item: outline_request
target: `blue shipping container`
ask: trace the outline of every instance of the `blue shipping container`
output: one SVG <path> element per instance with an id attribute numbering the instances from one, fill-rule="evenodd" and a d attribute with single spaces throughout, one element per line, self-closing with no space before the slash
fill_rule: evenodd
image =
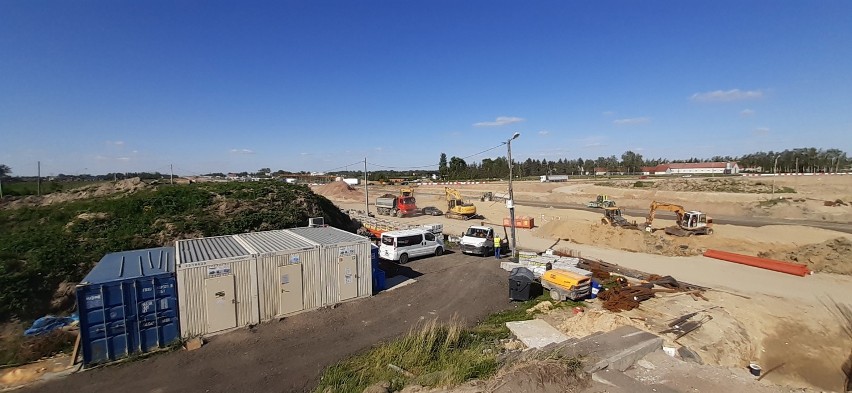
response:
<path id="1" fill-rule="evenodd" d="M 180 338 L 175 269 L 175 251 L 173 247 L 165 247 L 112 253 L 105 255 L 77 287 L 76 292 L 80 322 L 81 346 L 84 366 L 112 361 L 132 354 L 148 352 L 168 346 Z"/>

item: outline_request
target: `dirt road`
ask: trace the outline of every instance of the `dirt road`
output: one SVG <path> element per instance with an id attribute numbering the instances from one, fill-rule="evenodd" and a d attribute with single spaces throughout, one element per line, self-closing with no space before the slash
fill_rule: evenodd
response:
<path id="1" fill-rule="evenodd" d="M 507 275 L 493 258 L 481 258 L 456 254 L 415 260 L 404 266 L 400 272 L 410 277 L 416 276 L 417 282 L 373 297 L 342 304 L 335 308 L 303 313 L 281 321 L 259 325 L 253 330 L 244 329 L 213 337 L 210 343 L 193 352 L 180 351 L 154 356 L 147 359 L 80 373 L 32 387 L 24 391 L 55 392 L 112 391 L 119 390 L 123 393 L 140 392 L 224 392 L 243 391 L 266 392 L 298 392 L 310 390 L 325 367 L 382 341 L 390 339 L 406 332 L 420 321 L 432 319 L 447 320 L 456 315 L 466 323 L 473 323 L 493 312 L 512 307 L 508 300 Z"/>

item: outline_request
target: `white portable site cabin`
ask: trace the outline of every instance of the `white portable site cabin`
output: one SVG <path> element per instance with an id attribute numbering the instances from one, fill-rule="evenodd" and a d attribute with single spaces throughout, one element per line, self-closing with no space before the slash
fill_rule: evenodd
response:
<path id="1" fill-rule="evenodd" d="M 361 297 L 372 296 L 371 244 L 367 238 L 330 227 L 319 227 L 269 231 L 227 236 L 176 241 L 177 269 L 182 336 L 205 335 L 274 319 Z"/>

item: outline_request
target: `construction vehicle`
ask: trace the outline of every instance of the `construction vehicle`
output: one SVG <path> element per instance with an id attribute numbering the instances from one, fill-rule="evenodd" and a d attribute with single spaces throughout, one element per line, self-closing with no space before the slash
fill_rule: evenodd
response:
<path id="1" fill-rule="evenodd" d="M 675 213 L 677 217 L 676 221 L 677 225 L 671 227 L 665 228 L 665 232 L 670 235 L 683 237 L 695 235 L 709 235 L 713 233 L 712 220 L 705 213 L 698 211 L 686 211 L 683 207 L 679 205 L 654 201 L 650 206 L 649 214 L 644 225 L 645 232 L 652 232 L 653 230 L 651 226 L 653 222 L 657 210 L 670 211 Z"/>
<path id="2" fill-rule="evenodd" d="M 412 197 L 414 196 L 414 192 L 413 188 L 409 187 L 404 187 L 402 188 L 401 189 L 401 196 L 404 197 Z"/>
<path id="3" fill-rule="evenodd" d="M 640 229 L 635 221 L 631 223 L 623 217 L 621 209 L 617 207 L 604 207 L 604 217 L 601 218 L 601 223 L 605 225 L 610 225 L 616 227 L 622 227 L 630 229 Z"/>
<path id="4" fill-rule="evenodd" d="M 591 278 L 570 271 L 557 269 L 546 270 L 540 279 L 542 287 L 549 290 L 551 299 L 557 301 L 562 301 L 567 299 L 574 300 L 579 300 L 588 297 L 591 293 Z"/>
<path id="5" fill-rule="evenodd" d="M 608 195 L 597 195 L 596 199 L 595 201 L 591 201 L 587 203 L 587 207 L 594 208 L 601 208 L 612 207 L 616 206 L 615 200 L 610 200 Z"/>
<path id="6" fill-rule="evenodd" d="M 480 198 L 481 203 L 482 202 L 489 201 L 489 202 L 493 200 L 493 193 L 491 192 L 484 192 Z"/>
<path id="7" fill-rule="evenodd" d="M 415 197 L 409 196 L 396 196 L 389 193 L 377 198 L 375 206 L 379 215 L 384 215 L 400 217 L 414 215 L 419 211 L 416 205 Z"/>
<path id="8" fill-rule="evenodd" d="M 444 216 L 449 218 L 466 220 L 477 217 L 477 213 L 476 206 L 470 203 L 465 202 L 459 191 L 453 188 L 445 187 L 445 193 L 448 206 Z"/>

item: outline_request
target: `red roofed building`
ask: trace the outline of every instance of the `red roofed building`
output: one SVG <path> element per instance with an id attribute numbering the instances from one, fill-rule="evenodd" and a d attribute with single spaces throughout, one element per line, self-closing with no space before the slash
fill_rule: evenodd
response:
<path id="1" fill-rule="evenodd" d="M 654 167 L 642 167 L 643 174 L 648 175 L 704 174 L 738 174 L 741 170 L 736 162 L 704 162 L 702 163 L 679 163 L 661 164 Z"/>

